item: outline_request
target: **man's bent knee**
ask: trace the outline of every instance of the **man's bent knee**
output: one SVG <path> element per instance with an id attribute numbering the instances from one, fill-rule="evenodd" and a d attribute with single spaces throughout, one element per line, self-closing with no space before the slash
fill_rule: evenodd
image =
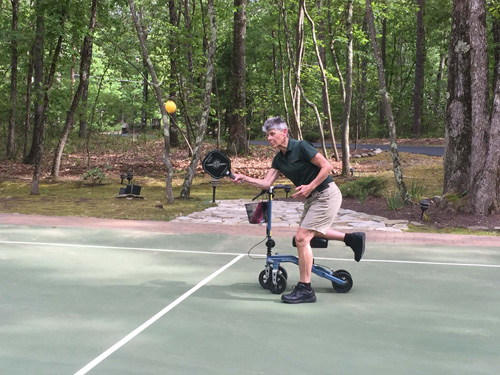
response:
<path id="1" fill-rule="evenodd" d="M 295 234 L 295 239 L 297 247 L 300 248 L 309 244 L 313 237 L 314 237 L 315 233 L 312 231 L 300 228 L 296 235 Z"/>

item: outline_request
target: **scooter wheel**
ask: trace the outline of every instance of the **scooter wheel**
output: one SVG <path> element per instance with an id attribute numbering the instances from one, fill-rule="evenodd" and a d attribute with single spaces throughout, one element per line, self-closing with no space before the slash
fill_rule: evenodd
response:
<path id="1" fill-rule="evenodd" d="M 287 281 L 285 277 L 279 274 L 278 273 L 276 282 L 277 281 L 276 285 L 273 284 L 272 279 L 273 278 L 269 278 L 267 285 L 268 289 L 274 294 L 279 294 L 283 293 L 286 289 Z"/>
<path id="2" fill-rule="evenodd" d="M 264 269 L 259 275 L 258 279 L 260 284 L 264 289 L 268 289 L 268 287 L 267 283 L 268 279 L 266 276 L 266 270 Z M 278 275 L 280 275 L 286 279 L 284 280 L 286 280 L 288 276 L 287 272 L 285 268 L 281 266 L 279 266 L 278 271 Z M 272 271 L 272 267 L 271 267 L 269 272 L 271 273 Z"/>
<path id="3" fill-rule="evenodd" d="M 267 284 L 268 278 L 266 275 L 266 269 L 262 270 L 258 277 L 260 285 L 265 289 L 269 288 Z"/>
<path id="4" fill-rule="evenodd" d="M 288 277 L 288 276 L 287 272 L 285 268 L 281 266 L 279 266 L 278 270 L 278 274 L 281 274 L 286 280 Z"/>
<path id="5" fill-rule="evenodd" d="M 338 284 L 332 280 L 332 284 L 335 291 L 339 293 L 346 293 L 350 291 L 353 285 L 353 281 L 351 276 L 348 271 L 341 270 L 339 270 L 334 272 L 333 276 L 342 280 L 345 283 L 342 285 Z"/>
<path id="6" fill-rule="evenodd" d="M 336 275 L 334 274 L 340 273 L 344 273 L 349 275 L 350 276 L 352 275 L 347 271 L 342 269 L 338 269 L 340 270 L 332 271 L 334 276 Z"/>

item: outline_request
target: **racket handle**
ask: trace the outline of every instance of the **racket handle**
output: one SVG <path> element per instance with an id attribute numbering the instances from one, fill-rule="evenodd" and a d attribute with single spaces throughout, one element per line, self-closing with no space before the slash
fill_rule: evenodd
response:
<path id="1" fill-rule="evenodd" d="M 229 175 L 231 179 L 235 179 L 235 175 L 231 172 L 229 172 Z"/>

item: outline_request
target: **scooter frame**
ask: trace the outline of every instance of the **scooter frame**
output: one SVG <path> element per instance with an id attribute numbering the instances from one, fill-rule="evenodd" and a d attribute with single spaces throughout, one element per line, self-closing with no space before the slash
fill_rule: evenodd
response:
<path id="1" fill-rule="evenodd" d="M 280 265 L 282 263 L 291 263 L 299 265 L 299 260 L 297 256 L 289 255 L 280 255 L 276 252 L 273 256 L 272 251 L 276 244 L 272 237 L 272 208 L 273 200 L 275 195 L 274 191 L 280 189 L 284 189 L 288 195 L 291 189 L 290 185 L 279 184 L 270 187 L 268 190 L 263 190 L 251 200 L 254 200 L 267 193 L 267 216 L 266 235 L 267 239 L 266 243 L 267 251 L 265 268 L 259 275 L 259 282 L 263 288 L 269 289 L 273 293 L 280 294 L 285 291 L 287 283 L 287 273 L 285 268 Z M 339 293 L 347 293 L 353 287 L 353 281 L 351 275 L 346 270 L 340 270 L 334 271 L 321 265 L 315 264 L 314 260 L 311 271 L 318 276 L 330 280 L 335 291 Z M 314 237 L 311 243 L 311 247 L 316 248 L 326 248 L 328 245 L 328 240 L 324 238 Z"/>

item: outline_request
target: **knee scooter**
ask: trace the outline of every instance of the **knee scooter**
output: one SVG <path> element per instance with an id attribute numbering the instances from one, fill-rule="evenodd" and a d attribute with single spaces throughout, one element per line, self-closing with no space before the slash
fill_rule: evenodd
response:
<path id="1" fill-rule="evenodd" d="M 284 189 L 288 193 L 291 189 L 290 185 L 280 185 L 271 186 L 268 190 L 264 190 L 252 199 L 254 200 L 267 193 L 267 202 L 267 214 L 264 212 L 264 218 L 267 219 L 266 235 L 267 239 L 266 244 L 267 249 L 266 264 L 264 270 L 260 273 L 258 278 L 260 284 L 263 288 L 268 289 L 273 293 L 280 294 L 285 291 L 287 283 L 287 271 L 279 264 L 288 262 L 298 265 L 299 263 L 298 257 L 290 255 L 279 255 L 278 253 L 272 254 L 272 250 L 275 246 L 275 241 L 271 238 L 272 220 L 272 204 L 275 193 L 273 192 L 278 189 Z M 321 265 L 313 264 L 312 273 L 331 281 L 334 290 L 340 293 L 347 293 L 353 287 L 353 281 L 350 273 L 344 270 L 340 270 L 334 271 Z M 314 237 L 311 243 L 311 248 L 326 248 L 328 245 L 328 240 L 324 238 Z M 294 237 L 292 245 L 296 246 Z"/>

